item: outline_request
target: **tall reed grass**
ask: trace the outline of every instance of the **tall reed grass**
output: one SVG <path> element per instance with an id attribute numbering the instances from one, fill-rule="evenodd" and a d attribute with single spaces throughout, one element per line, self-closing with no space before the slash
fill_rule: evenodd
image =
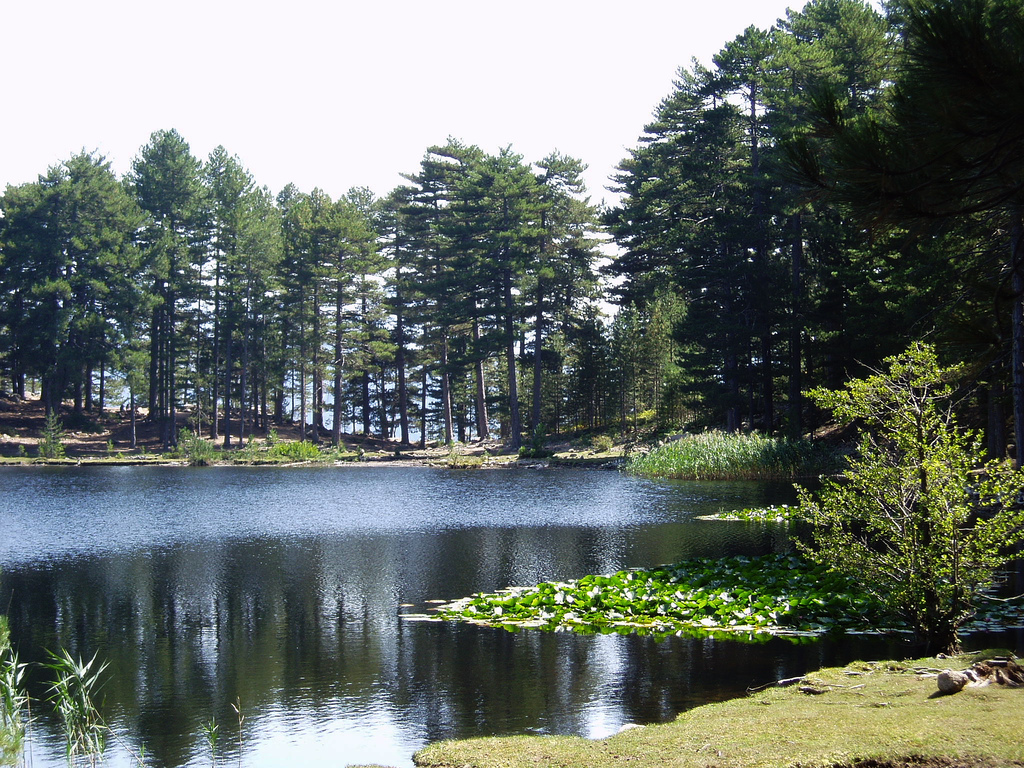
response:
<path id="1" fill-rule="evenodd" d="M 795 479 L 839 472 L 845 467 L 845 456 L 834 447 L 803 440 L 796 441 L 773 438 L 754 433 L 745 434 L 711 431 L 684 437 L 660 446 L 648 453 L 631 457 L 626 466 L 628 472 L 645 476 L 690 480 Z"/>
<path id="2" fill-rule="evenodd" d="M 103 722 L 95 703 L 95 698 L 100 677 L 107 666 L 106 662 L 97 664 L 95 655 L 88 661 L 72 657 L 68 651 L 62 650 L 60 654 L 51 653 L 51 663 L 44 665 L 55 673 L 56 677 L 50 688 L 50 699 L 59 715 L 65 732 L 67 760 L 72 765 L 79 756 L 93 766 L 101 760 L 109 730 Z"/>
<path id="3" fill-rule="evenodd" d="M 21 755 L 25 736 L 28 702 L 28 698 L 24 688 L 24 676 L 26 665 L 19 662 L 17 655 L 11 647 L 8 624 L 5 616 L 0 616 L 0 765 L 16 765 Z"/>

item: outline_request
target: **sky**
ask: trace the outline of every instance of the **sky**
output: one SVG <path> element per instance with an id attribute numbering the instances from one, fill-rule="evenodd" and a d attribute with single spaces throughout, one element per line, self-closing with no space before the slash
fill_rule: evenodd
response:
<path id="1" fill-rule="evenodd" d="M 676 72 L 695 58 L 703 63 L 751 24 L 766 29 L 803 0 L 518 0 L 498 3 L 491 0 L 293 0 L 271 4 L 260 0 L 36 0 L 8 1 L 0 18 L 0 187 L 29 182 L 82 149 L 102 153 L 122 175 L 155 130 L 176 128 L 201 160 L 220 144 L 239 158 L 258 184 L 276 193 L 290 182 L 306 193 L 317 186 L 335 198 L 360 185 L 382 196 L 403 182 L 402 173 L 415 173 L 427 148 L 452 137 L 494 153 L 507 146 L 533 162 L 556 150 L 589 164 L 586 179 L 592 202 L 611 201 L 608 178 L 636 142 L 660 101 L 671 92 Z"/>

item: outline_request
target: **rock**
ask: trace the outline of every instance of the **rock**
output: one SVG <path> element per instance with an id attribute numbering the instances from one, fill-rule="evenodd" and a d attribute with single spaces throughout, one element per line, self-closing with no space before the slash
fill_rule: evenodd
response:
<path id="1" fill-rule="evenodd" d="M 811 695 L 820 695 L 826 693 L 827 689 L 818 687 L 813 685 L 803 685 L 798 688 L 798 691 L 804 694 Z"/>
<path id="2" fill-rule="evenodd" d="M 938 690 L 944 694 L 953 694 L 962 690 L 969 682 L 969 678 L 965 673 L 951 670 L 945 670 L 937 675 L 937 680 Z"/>
<path id="3" fill-rule="evenodd" d="M 646 727 L 640 724 L 632 723 L 625 723 L 619 728 L 618 733 L 623 733 L 631 730 L 642 729 Z"/>

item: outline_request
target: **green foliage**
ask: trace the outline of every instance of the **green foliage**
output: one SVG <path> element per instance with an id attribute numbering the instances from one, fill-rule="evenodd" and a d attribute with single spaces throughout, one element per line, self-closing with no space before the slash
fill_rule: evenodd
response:
<path id="1" fill-rule="evenodd" d="M 586 576 L 574 582 L 548 583 L 491 594 L 480 594 L 440 607 L 439 616 L 449 620 L 466 620 L 504 628 L 533 627 L 582 631 L 650 631 L 661 634 L 674 633 L 700 637 L 723 632 L 736 633 L 758 641 L 773 635 L 797 636 L 841 629 L 867 629 L 893 625 L 881 602 L 858 591 L 854 580 L 792 555 L 772 555 L 752 558 L 693 559 L 655 570 L 628 570 L 605 576 Z"/>
<path id="2" fill-rule="evenodd" d="M 701 519 L 726 520 L 736 520 L 748 522 L 773 523 L 787 522 L 799 518 L 799 509 L 788 505 L 774 506 L 755 508 L 746 508 L 702 517 Z"/>
<path id="3" fill-rule="evenodd" d="M 600 434 L 592 437 L 590 441 L 590 446 L 593 451 L 597 453 L 606 453 L 613 449 L 614 442 L 611 436 L 606 434 Z"/>
<path id="4" fill-rule="evenodd" d="M 57 674 L 50 688 L 50 699 L 59 714 L 65 732 L 67 757 L 70 763 L 78 756 L 83 756 L 94 762 L 101 756 L 104 750 L 108 729 L 104 724 L 95 703 L 100 676 L 107 667 L 106 662 L 96 665 L 96 655 L 87 662 L 72 657 L 68 651 L 64 650 L 59 654 L 51 654 L 51 662 L 45 666 Z"/>
<path id="5" fill-rule="evenodd" d="M 209 466 L 216 462 L 217 450 L 214 444 L 197 433 L 190 430 L 184 430 L 179 434 L 178 451 L 188 462 L 190 466 Z"/>
<path id="6" fill-rule="evenodd" d="M 216 766 L 217 746 L 219 738 L 219 725 L 213 717 L 209 721 L 201 725 L 203 735 L 210 752 L 211 766 Z"/>
<path id="7" fill-rule="evenodd" d="M 9 629 L 6 616 L 0 616 L 0 765 L 15 765 L 21 753 L 25 735 L 28 698 L 24 688 L 24 676 L 26 665 L 19 662 L 17 655 L 11 647 Z"/>
<path id="8" fill-rule="evenodd" d="M 445 461 L 445 466 L 452 469 L 475 469 L 483 466 L 485 459 L 484 455 L 475 455 L 464 453 L 460 450 L 458 444 L 453 444 L 450 449 Z"/>
<path id="9" fill-rule="evenodd" d="M 519 458 L 530 459 L 537 459 L 548 458 L 553 455 L 553 451 L 549 450 L 545 445 L 545 434 L 542 428 L 538 427 L 533 432 L 529 444 L 520 447 L 518 452 Z"/>
<path id="10" fill-rule="evenodd" d="M 1018 503 L 1024 476 L 1003 462 L 984 462 L 983 453 L 970 432 L 958 429 L 953 412 L 952 371 L 939 368 L 932 348 L 919 342 L 902 354 L 886 359 L 887 370 L 850 383 L 841 391 L 816 390 L 811 396 L 844 422 L 857 420 L 864 424 L 859 453 L 840 480 L 828 483 L 819 494 L 801 491 L 800 515 L 814 523 L 813 541 L 806 549 L 808 555 L 834 572 L 858 579 L 864 589 L 904 617 L 928 652 L 951 652 L 958 647 L 957 631 L 970 616 L 981 593 L 1024 536 L 1024 514 Z"/>
<path id="11" fill-rule="evenodd" d="M 772 438 L 757 434 L 729 433 L 711 431 L 675 440 L 658 447 L 646 454 L 632 456 L 627 465 L 627 471 L 640 475 L 692 480 L 759 479 L 782 479 L 811 476 L 838 471 L 843 465 L 843 456 L 830 446 L 803 440 L 797 441 Z"/>
<path id="12" fill-rule="evenodd" d="M 293 442 L 280 442 L 272 446 L 268 452 L 268 456 L 273 459 L 281 459 L 294 462 L 315 461 L 322 459 L 322 453 L 316 445 L 308 441 L 295 441 Z"/>
<path id="13" fill-rule="evenodd" d="M 39 443 L 39 456 L 48 459 L 61 459 L 65 457 L 65 448 L 63 443 L 64 433 L 55 410 L 50 410 L 45 417 L 43 435 Z"/>

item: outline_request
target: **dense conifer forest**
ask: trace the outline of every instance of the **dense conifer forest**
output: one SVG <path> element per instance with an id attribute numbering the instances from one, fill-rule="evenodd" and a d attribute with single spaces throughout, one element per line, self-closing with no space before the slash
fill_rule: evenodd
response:
<path id="1" fill-rule="evenodd" d="M 1024 180 L 1024 13 L 1010 0 L 892 0 L 881 10 L 861 0 L 813 0 L 769 29 L 747 28 L 707 63 L 686 65 L 610 183 L 619 196 L 608 208 L 593 205 L 581 180 L 585 160 L 556 153 L 527 160 L 509 147 L 493 153 L 455 139 L 428 148 L 403 185 L 381 198 L 360 187 L 335 200 L 319 189 L 268 191 L 222 146 L 200 159 L 174 129 L 155 131 L 120 178 L 107 158 L 87 151 L 56 163 L 33 182 L 7 187 L 0 201 L 0 387 L 21 396 L 37 387 L 47 408 L 83 413 L 112 406 L 139 411 L 163 426 L 164 444 L 171 447 L 183 422 L 230 447 L 283 423 L 300 424 L 304 438 L 337 443 L 347 431 L 408 443 L 427 438 L 448 442 L 501 436 L 514 449 L 530 436 L 588 429 L 715 428 L 800 436 L 821 425 L 803 393 L 815 386 L 837 387 L 920 338 L 936 344 L 945 363 L 963 363 L 964 410 L 986 433 L 993 456 L 1024 440 L 1023 186 Z"/>

